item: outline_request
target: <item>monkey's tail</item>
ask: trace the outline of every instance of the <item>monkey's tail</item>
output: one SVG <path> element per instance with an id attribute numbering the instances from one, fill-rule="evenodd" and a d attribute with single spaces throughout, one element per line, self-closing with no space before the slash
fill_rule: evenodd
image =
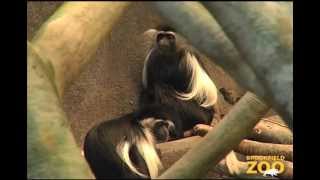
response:
<path id="1" fill-rule="evenodd" d="M 154 146 L 154 139 L 152 134 L 148 128 L 146 128 L 140 129 L 140 127 L 139 127 L 140 133 L 135 133 L 132 137 L 134 138 L 130 140 L 125 140 L 119 143 L 117 147 L 117 152 L 119 156 L 125 163 L 129 168 L 131 171 L 142 177 L 148 177 L 148 175 L 142 173 L 137 170 L 130 158 L 130 149 L 135 145 L 137 149 L 139 154 L 143 159 L 148 169 L 149 175 L 152 179 L 153 178 L 157 177 L 159 172 L 162 167 L 162 164 Z"/>

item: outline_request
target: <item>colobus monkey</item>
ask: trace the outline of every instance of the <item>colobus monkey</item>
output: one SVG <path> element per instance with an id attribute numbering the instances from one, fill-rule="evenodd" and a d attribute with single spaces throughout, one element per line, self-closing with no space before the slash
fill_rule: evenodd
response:
<path id="1" fill-rule="evenodd" d="M 140 94 L 138 110 L 119 118 L 102 122 L 90 130 L 85 139 L 84 148 L 84 154 L 96 178 L 156 178 L 162 167 L 161 161 L 155 148 L 155 144 L 183 137 L 183 132 L 190 129 L 198 123 L 207 124 L 212 120 L 214 112 L 212 106 L 217 102 L 217 90 L 214 84 L 199 61 L 198 55 L 192 50 L 177 43 L 177 36 L 174 32 L 163 29 L 159 31 L 153 30 L 155 33 L 153 44 L 145 60 L 142 75 L 142 90 Z"/>

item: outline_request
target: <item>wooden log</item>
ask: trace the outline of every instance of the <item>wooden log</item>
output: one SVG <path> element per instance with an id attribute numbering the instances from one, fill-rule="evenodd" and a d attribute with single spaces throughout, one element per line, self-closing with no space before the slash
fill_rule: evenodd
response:
<path id="1" fill-rule="evenodd" d="M 214 166 L 244 138 L 249 134 L 260 118 L 268 111 L 269 107 L 259 100 L 254 94 L 247 92 L 225 117 L 221 122 L 216 125 L 214 130 L 208 133 L 196 146 L 191 149 L 180 159 L 159 177 L 160 179 L 179 178 L 200 178 L 204 176 L 212 166 Z"/>
<path id="2" fill-rule="evenodd" d="M 206 178 L 212 178 L 214 175 L 214 178 L 228 178 L 232 177 L 247 178 L 270 179 L 270 177 L 265 177 L 261 175 L 263 174 L 249 175 L 247 173 L 248 167 L 248 163 L 242 160 L 238 160 L 230 152 L 226 157 L 219 162 L 216 166 L 211 166 L 209 172 L 206 176 Z M 163 172 L 167 169 L 183 156 L 184 154 L 198 143 L 200 142 L 202 137 L 198 136 L 194 136 L 190 137 L 177 140 L 164 143 L 157 144 L 157 148 L 161 154 L 161 160 L 164 166 Z M 285 172 L 278 176 L 285 179 L 292 178 L 293 163 L 288 161 L 282 161 L 285 166 Z M 246 159 L 245 155 L 235 152 L 233 153 L 242 159 Z M 218 173 L 220 176 L 216 177 Z M 273 161 L 267 161 L 271 163 Z"/>
<path id="3" fill-rule="evenodd" d="M 254 72 L 265 88 L 267 94 L 263 94 L 258 91 L 254 91 L 257 95 L 261 97 L 273 107 L 283 118 L 287 123 L 290 129 L 292 129 L 293 113 L 293 27 L 292 6 L 287 6 L 274 2 L 203 2 L 208 9 L 219 23 L 228 36 L 233 41 L 235 46 L 244 57 L 244 59 Z"/>
<path id="4" fill-rule="evenodd" d="M 68 2 L 63 5 L 41 28 L 30 44 L 28 41 L 27 82 L 27 148 L 27 177 L 31 179 L 37 178 L 44 179 L 90 179 L 94 178 L 85 160 L 81 155 L 80 149 L 76 144 L 68 124 L 67 118 L 62 108 L 62 99 L 64 87 L 71 81 L 72 77 L 77 76 L 79 72 L 91 59 L 102 37 L 110 32 L 113 25 L 120 16 L 127 6 L 128 2 Z"/>
<path id="5" fill-rule="evenodd" d="M 28 75 L 28 90 L 27 123 L 27 176 L 29 178 L 93 178 L 88 166 L 83 157 L 80 156 L 80 150 L 75 143 L 74 138 L 67 125 L 67 119 L 60 105 L 60 101 L 57 94 L 54 84 L 49 76 L 41 59 L 33 49 L 31 44 L 28 43 L 28 62 L 27 69 Z"/>
<path id="6" fill-rule="evenodd" d="M 264 142 L 279 144 L 293 144 L 293 134 L 291 130 L 285 125 L 281 123 L 281 120 L 279 116 L 272 116 L 270 117 L 261 119 L 259 123 L 254 127 L 251 133 L 251 134 L 246 137 L 248 139 L 257 141 Z M 198 135 L 203 136 L 213 129 L 213 127 L 208 125 L 202 124 L 197 124 L 189 133 L 188 131 L 189 136 L 194 135 Z"/>
<path id="7" fill-rule="evenodd" d="M 293 134 L 291 130 L 285 125 L 283 123 L 279 123 L 283 120 L 278 116 L 272 116 L 267 118 L 263 118 L 254 128 L 250 136 L 246 137 L 249 139 L 262 142 L 266 142 L 278 144 L 293 144 Z"/>
<path id="8" fill-rule="evenodd" d="M 251 139 L 262 140 L 265 142 L 269 142 L 271 143 L 266 143 L 249 140 L 244 139 L 234 150 L 241 153 L 241 154 L 250 155 L 283 155 L 286 160 L 293 161 L 293 145 L 287 145 L 292 143 L 292 132 L 286 127 L 284 127 L 271 121 L 272 125 L 272 129 L 267 128 L 270 128 L 268 123 L 267 125 L 261 120 L 255 127 L 252 132 L 247 138 L 251 137 Z M 193 132 L 191 134 L 195 135 L 204 136 L 210 131 L 215 128 L 204 124 L 198 124 L 193 128 Z M 264 130 L 263 134 L 261 128 Z M 261 131 L 257 133 L 257 130 Z M 273 129 L 277 129 L 275 130 L 271 130 Z"/>
<path id="9" fill-rule="evenodd" d="M 191 148 L 201 140 L 201 136 L 193 136 L 191 137 L 185 138 L 173 141 L 157 144 L 157 148 L 159 153 L 160 153 L 161 160 L 164 167 L 160 173 L 161 174 L 166 170 L 184 155 Z M 225 178 L 230 177 L 232 176 L 228 176 L 228 172 L 223 171 L 228 169 L 226 169 L 226 167 L 225 163 L 223 163 L 224 159 L 217 165 L 217 167 L 212 166 L 209 171 L 209 172 L 206 176 L 206 178 L 220 178 L 220 176 L 217 177 L 217 174 L 221 175 Z"/>
<path id="10" fill-rule="evenodd" d="M 235 151 L 245 155 L 264 155 L 266 156 L 271 155 L 284 156 L 286 160 L 292 161 L 293 159 L 293 145 L 280 144 L 266 143 L 259 142 L 245 139 L 246 140 L 241 141 L 239 145 L 235 148 Z"/>
<path id="11" fill-rule="evenodd" d="M 126 9 L 129 3 L 127 2 L 67 2 L 62 5 L 41 27 L 32 40 L 34 48 L 44 62 L 48 72 L 49 72 L 54 79 L 59 96 L 62 97 L 65 87 L 76 77 L 77 77 L 83 67 L 92 60 L 93 55 L 95 54 L 100 42 L 111 30 L 114 24 Z"/>
<path id="12" fill-rule="evenodd" d="M 266 143 L 255 141 L 245 139 L 240 142 L 240 144 L 234 150 L 242 154 L 249 155 L 281 155 L 285 156 L 285 159 L 291 161 L 293 160 L 293 145 L 286 144 Z M 213 127 L 207 125 L 199 124 L 194 127 L 194 131 L 193 134 L 196 135 L 203 136 L 213 129 Z M 270 141 L 270 139 L 267 140 Z M 181 146 L 184 147 L 186 146 Z"/>

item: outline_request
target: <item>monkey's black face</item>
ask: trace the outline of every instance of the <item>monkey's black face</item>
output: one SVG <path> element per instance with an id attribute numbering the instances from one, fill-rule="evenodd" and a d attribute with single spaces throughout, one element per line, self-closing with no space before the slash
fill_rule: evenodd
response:
<path id="1" fill-rule="evenodd" d="M 170 56 L 170 54 L 174 54 L 176 49 L 176 43 L 175 34 L 172 32 L 159 31 L 157 34 L 156 39 L 156 45 L 160 55 L 166 55 Z"/>
<path id="2" fill-rule="evenodd" d="M 154 84 L 164 84 L 170 86 L 178 91 L 184 92 L 188 87 L 191 75 L 191 72 L 187 70 L 185 61 L 187 50 L 179 45 L 176 39 L 176 34 L 170 31 L 158 31 L 155 36 L 153 45 L 145 61 L 143 72 L 143 83 L 144 87 L 153 87 Z"/>
<path id="3" fill-rule="evenodd" d="M 144 119 L 140 122 L 143 127 L 151 130 L 157 143 L 166 142 L 173 139 L 176 139 L 178 135 L 177 136 L 177 131 L 175 126 L 173 122 L 170 120 L 158 119 L 151 117 L 152 118 L 148 118 Z"/>
<path id="4" fill-rule="evenodd" d="M 165 142 L 166 142 L 173 139 L 177 138 L 176 130 L 174 125 L 171 121 L 167 120 L 162 120 L 155 123 L 152 129 L 154 135 L 157 140 L 158 143 Z"/>

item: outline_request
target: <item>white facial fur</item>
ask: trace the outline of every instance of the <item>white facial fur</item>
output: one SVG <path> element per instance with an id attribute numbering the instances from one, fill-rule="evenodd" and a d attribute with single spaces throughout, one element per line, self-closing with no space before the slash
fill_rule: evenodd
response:
<path id="1" fill-rule="evenodd" d="M 146 163 L 151 179 L 157 177 L 159 172 L 162 167 L 162 164 L 155 149 L 154 144 L 154 138 L 151 133 L 149 128 L 144 128 L 143 131 L 145 137 L 141 136 L 137 137 L 136 141 L 135 139 L 135 144 L 137 148 L 139 153 L 143 158 Z M 133 145 L 128 142 L 129 141 L 124 141 L 118 145 L 117 148 L 117 152 L 120 157 L 128 166 L 132 171 L 142 177 L 147 177 L 147 175 L 140 173 L 134 166 L 129 156 L 130 147 Z M 155 120 L 153 119 L 155 118 L 147 118 L 141 121 L 141 125 L 146 125 Z"/>

